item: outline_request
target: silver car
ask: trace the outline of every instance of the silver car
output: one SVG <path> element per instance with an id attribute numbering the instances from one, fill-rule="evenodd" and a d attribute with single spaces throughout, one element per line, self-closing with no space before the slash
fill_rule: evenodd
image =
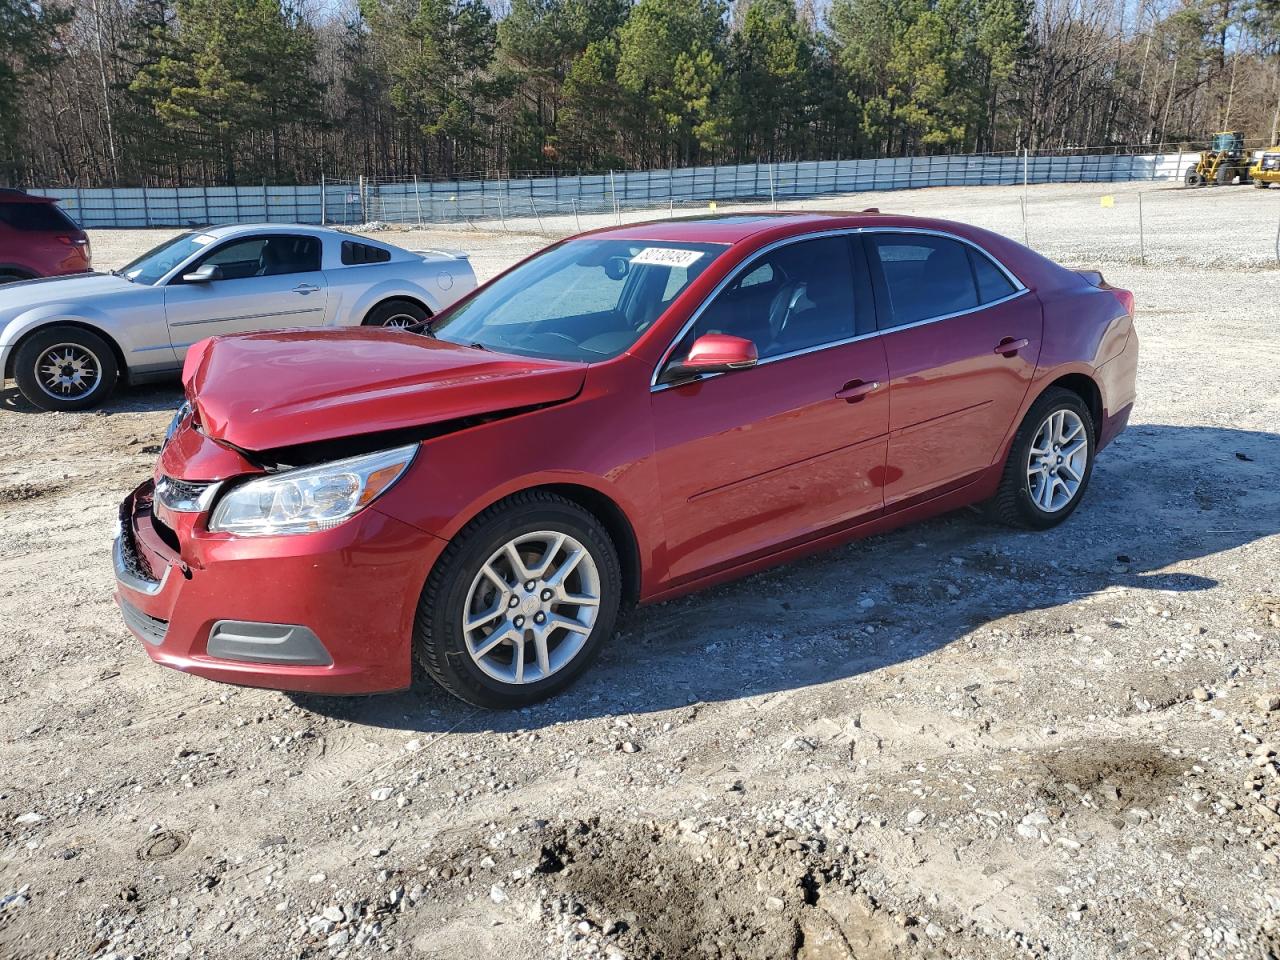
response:
<path id="1" fill-rule="evenodd" d="M 465 254 L 452 251 L 409 251 L 375 240 L 322 228 L 260 223 L 193 230 L 169 239 L 116 272 L 26 281 L 0 287 L 0 368 L 30 403 L 45 410 L 81 410 L 103 402 L 122 378 L 133 385 L 176 375 L 191 344 L 211 336 L 269 329 L 368 325 L 407 327 L 419 325 L 475 287 L 475 276 Z"/>

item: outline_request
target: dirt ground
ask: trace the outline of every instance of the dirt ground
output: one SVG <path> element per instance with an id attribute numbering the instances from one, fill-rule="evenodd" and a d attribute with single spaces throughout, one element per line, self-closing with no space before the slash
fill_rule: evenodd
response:
<path id="1" fill-rule="evenodd" d="M 317 958 L 378 955 L 431 958 L 774 958 L 1280 957 L 1280 435 L 1280 272 L 1264 264 L 1280 210 L 1280 191 L 1214 190 L 1160 196 L 1166 250 L 1143 265 L 1108 215 L 1129 216 L 1134 191 L 1114 187 L 1115 207 L 1102 207 L 1093 187 L 1032 189 L 1031 243 L 1135 291 L 1142 348 L 1138 404 L 1131 429 L 1100 457 L 1085 504 L 1065 525 L 1045 534 L 1008 532 L 965 510 L 633 615 L 583 682 L 558 700 L 512 714 L 473 710 L 430 687 L 375 699 L 321 699 L 222 686 L 154 667 L 113 608 L 109 547 L 118 500 L 148 474 L 179 391 L 174 386 L 123 392 L 102 413 L 36 414 L 8 387 L 0 401 L 0 958 Z M 992 224 L 1021 239 L 1020 189 L 903 192 L 875 202 Z M 528 233 L 440 231 L 380 236 L 412 247 L 444 242 L 471 250 L 482 278 L 546 241 Z M 98 266 L 117 266 L 163 234 L 137 231 L 93 235 Z M 1239 253 L 1196 237 L 1243 239 Z"/>

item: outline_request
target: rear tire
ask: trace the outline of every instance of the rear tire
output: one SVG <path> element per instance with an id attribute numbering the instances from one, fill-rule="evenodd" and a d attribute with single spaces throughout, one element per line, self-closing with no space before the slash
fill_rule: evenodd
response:
<path id="1" fill-rule="evenodd" d="M 1218 168 L 1216 175 L 1216 183 L 1219 185 L 1229 185 L 1234 182 L 1236 175 L 1235 168 L 1225 165 Z"/>
<path id="2" fill-rule="evenodd" d="M 40 410 L 68 412 L 92 408 L 105 401 L 116 388 L 119 370 L 113 347 L 101 336 L 79 327 L 55 326 L 37 331 L 21 343 L 14 357 L 14 377 L 21 395 Z"/>
<path id="3" fill-rule="evenodd" d="M 1077 393 L 1054 386 L 1044 392 L 1031 407 L 1015 434 L 996 495 L 988 504 L 988 512 L 996 521 L 1015 527 L 1044 530 L 1062 523 L 1073 513 L 1083 498 L 1091 476 L 1095 451 L 1096 429 L 1089 407 Z M 1070 435 L 1078 427 L 1082 435 Z M 1083 442 L 1084 446 L 1077 451 L 1076 442 Z M 1060 433 L 1054 423 L 1063 424 Z"/>
<path id="4" fill-rule="evenodd" d="M 621 571 L 615 546 L 601 522 L 578 504 L 548 491 L 529 491 L 510 496 L 482 512 L 451 540 L 427 579 L 415 618 L 414 659 L 445 691 L 473 705 L 490 708 L 520 708 L 545 699 L 565 689 L 590 666 L 615 628 L 622 591 Z M 511 560 L 512 549 L 522 560 L 518 569 Z M 573 630 L 555 625 L 572 622 Z M 572 561 L 579 548 L 584 555 Z M 593 601 L 575 605 L 574 599 Z"/>
<path id="5" fill-rule="evenodd" d="M 418 304 L 411 301 L 398 299 L 386 301 L 375 306 L 362 321 L 363 326 L 398 328 L 409 327 L 423 322 L 433 316 L 430 312 Z"/>

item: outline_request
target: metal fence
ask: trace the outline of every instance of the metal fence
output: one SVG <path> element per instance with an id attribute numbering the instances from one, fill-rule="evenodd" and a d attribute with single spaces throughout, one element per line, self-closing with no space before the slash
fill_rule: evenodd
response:
<path id="1" fill-rule="evenodd" d="M 29 191 L 54 197 L 87 228 L 172 227 L 247 222 L 355 225 L 378 221 L 390 223 L 439 223 L 561 216 L 719 201 L 788 200 L 836 194 L 928 187 L 1060 183 L 1151 181 L 1177 179 L 1196 155 L 1188 152 L 1139 155 L 1011 156 L 968 155 L 738 165 L 515 179 L 325 181 L 316 185 L 164 188 L 48 188 Z"/>

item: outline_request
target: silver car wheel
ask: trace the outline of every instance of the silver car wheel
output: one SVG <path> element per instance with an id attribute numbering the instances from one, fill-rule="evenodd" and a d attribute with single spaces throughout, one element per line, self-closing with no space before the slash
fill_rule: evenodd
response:
<path id="1" fill-rule="evenodd" d="M 382 326 L 390 328 L 403 328 L 412 326 L 421 322 L 418 318 L 412 316 L 405 313 L 397 313 L 388 317 L 383 321 Z"/>
<path id="2" fill-rule="evenodd" d="M 468 592 L 461 624 L 467 651 L 477 666 L 488 676 L 504 684 L 529 684 L 543 680 L 567 666 L 582 650 L 595 625 L 601 598 L 601 582 L 596 562 L 584 545 L 566 533 L 539 531 L 518 536 L 493 553 L 474 578 Z"/>
<path id="3" fill-rule="evenodd" d="M 1045 513 L 1056 513 L 1068 506 L 1075 498 L 1083 483 L 1088 463 L 1089 449 L 1087 432 L 1081 417 L 1071 409 L 1059 409 L 1050 413 L 1037 430 L 1028 454 L 1027 471 L 1027 489 L 1033 503 Z"/>
<path id="4" fill-rule="evenodd" d="M 56 399 L 77 399 L 85 397 L 94 392 L 101 382 L 102 363 L 97 355 L 83 345 L 72 343 L 60 343 L 51 346 L 41 353 L 35 363 L 36 381 L 43 392 Z"/>

